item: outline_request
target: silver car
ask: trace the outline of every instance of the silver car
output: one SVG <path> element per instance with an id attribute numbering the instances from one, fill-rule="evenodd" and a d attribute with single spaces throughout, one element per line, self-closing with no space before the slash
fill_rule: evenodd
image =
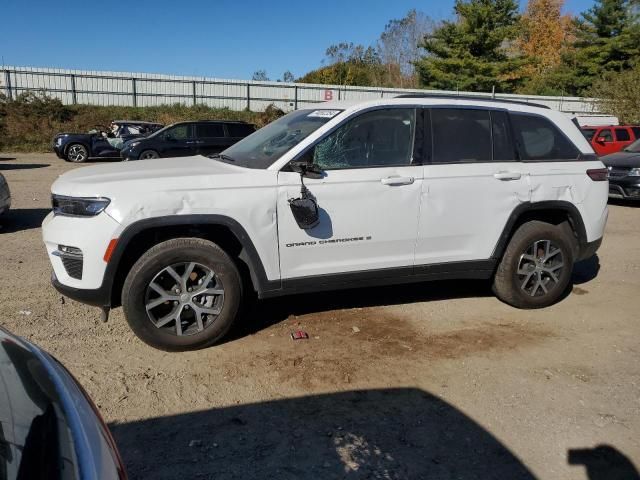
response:
<path id="1" fill-rule="evenodd" d="M 4 176 L 0 172 L 0 215 L 9 210 L 11 203 L 11 199 L 9 187 L 7 182 Z"/>

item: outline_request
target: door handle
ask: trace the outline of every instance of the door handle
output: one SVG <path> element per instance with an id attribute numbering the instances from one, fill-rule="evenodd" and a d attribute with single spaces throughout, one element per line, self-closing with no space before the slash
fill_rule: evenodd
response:
<path id="1" fill-rule="evenodd" d="M 502 171 L 494 174 L 494 178 L 504 181 L 513 180 L 517 180 L 521 178 L 521 173 L 519 172 L 514 172 Z"/>
<path id="2" fill-rule="evenodd" d="M 414 177 L 407 177 L 391 176 L 393 177 L 388 177 L 381 179 L 381 184 L 392 186 L 409 185 L 414 183 Z"/>

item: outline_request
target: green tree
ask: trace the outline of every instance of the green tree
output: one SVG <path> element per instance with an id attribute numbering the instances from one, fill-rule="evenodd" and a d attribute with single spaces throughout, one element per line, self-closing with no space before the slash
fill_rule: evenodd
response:
<path id="1" fill-rule="evenodd" d="M 569 71 L 567 76 L 569 93 L 582 94 L 598 79 L 608 72 L 618 72 L 630 69 L 640 60 L 640 26 L 637 13 L 637 0 L 597 0 L 594 6 L 582 14 L 576 21 L 575 32 L 576 40 L 574 44 L 575 51 L 564 59 L 565 69 Z"/>
<path id="2" fill-rule="evenodd" d="M 262 69 L 255 71 L 252 76 L 252 80 L 255 81 L 269 81 L 270 79 L 267 74 L 266 70 Z"/>
<path id="3" fill-rule="evenodd" d="M 497 91 L 512 92 L 521 81 L 517 73 L 519 67 L 523 62 L 511 53 L 510 44 L 516 36 L 519 17 L 518 12 L 518 4 L 513 0 L 456 0 L 454 10 L 457 17 L 455 21 L 446 21 L 430 35 L 426 36 L 421 45 L 427 54 L 415 64 L 422 85 L 437 89 L 490 91 L 494 85 Z"/>
<path id="4" fill-rule="evenodd" d="M 636 65 L 634 68 L 620 72 L 610 72 L 606 74 L 601 78 L 596 80 L 593 85 L 587 92 L 590 96 L 597 97 L 599 106 L 602 111 L 610 113 L 616 116 L 623 123 L 627 123 L 636 124 L 640 123 L 640 90 L 637 85 L 640 85 L 640 65 Z"/>

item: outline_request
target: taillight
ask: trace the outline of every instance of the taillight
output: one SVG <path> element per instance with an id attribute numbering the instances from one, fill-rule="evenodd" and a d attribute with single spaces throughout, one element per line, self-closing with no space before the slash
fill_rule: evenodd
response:
<path id="1" fill-rule="evenodd" d="M 599 168 L 597 169 L 590 169 L 586 171 L 587 175 L 594 181 L 607 181 L 608 179 L 608 169 L 606 168 Z"/>

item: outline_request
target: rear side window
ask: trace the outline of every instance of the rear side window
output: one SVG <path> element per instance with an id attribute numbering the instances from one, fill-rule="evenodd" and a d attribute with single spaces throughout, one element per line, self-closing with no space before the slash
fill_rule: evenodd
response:
<path id="1" fill-rule="evenodd" d="M 254 127 L 252 125 L 240 124 L 227 124 L 227 130 L 230 137 L 245 137 L 249 135 L 255 131 Z"/>
<path id="2" fill-rule="evenodd" d="M 616 140 L 619 141 L 629 141 L 630 139 L 630 135 L 627 129 L 623 128 L 616 128 L 615 131 Z"/>
<path id="3" fill-rule="evenodd" d="M 445 108 L 431 110 L 433 152 L 432 159 L 433 163 L 483 162 L 492 160 L 491 121 L 489 111 L 472 109 L 454 109 Z"/>
<path id="4" fill-rule="evenodd" d="M 196 124 L 196 137 L 201 138 L 220 137 L 224 137 L 224 130 L 222 124 L 215 124 Z"/>
<path id="5" fill-rule="evenodd" d="M 640 127 L 631 127 L 631 129 L 636 139 L 640 139 Z"/>
<path id="6" fill-rule="evenodd" d="M 575 159 L 579 156 L 579 151 L 565 135 L 549 120 L 541 116 L 517 113 L 512 113 L 511 115 L 516 141 L 521 160 L 537 160 L 541 161 L 550 160 Z"/>

